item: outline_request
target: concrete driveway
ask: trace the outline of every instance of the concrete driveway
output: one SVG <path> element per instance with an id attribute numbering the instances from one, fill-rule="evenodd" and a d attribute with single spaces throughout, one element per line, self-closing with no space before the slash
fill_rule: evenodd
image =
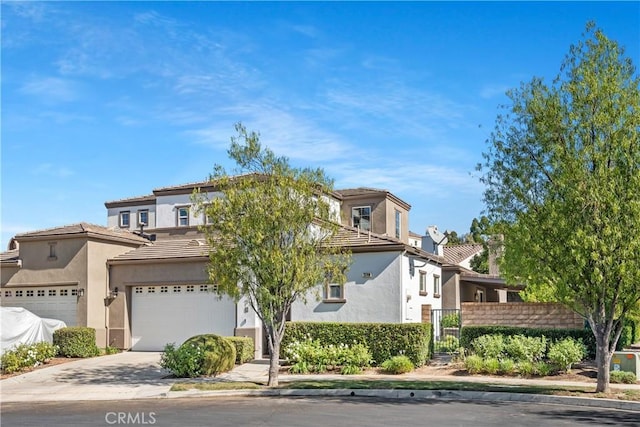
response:
<path id="1" fill-rule="evenodd" d="M 176 379 L 162 379 L 168 374 L 159 367 L 160 352 L 124 352 L 118 354 L 80 360 L 49 367 L 6 379 L 0 382 L 0 402 L 10 402 L 84 400 L 114 400 L 165 396 Z"/>

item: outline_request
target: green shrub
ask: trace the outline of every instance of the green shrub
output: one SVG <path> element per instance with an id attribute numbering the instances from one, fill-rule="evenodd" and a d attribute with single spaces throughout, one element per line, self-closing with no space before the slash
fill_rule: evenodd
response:
<path id="1" fill-rule="evenodd" d="M 515 368 L 516 364 L 515 363 L 512 359 L 507 358 L 505 359 L 501 359 L 499 362 L 499 372 L 506 375 L 512 375 L 514 374 L 516 369 Z"/>
<path id="2" fill-rule="evenodd" d="M 547 355 L 551 363 L 560 371 L 570 371 L 572 364 L 577 363 L 584 359 L 586 352 L 585 346 L 582 343 L 571 338 L 567 338 L 550 345 L 548 355 Z"/>
<path id="3" fill-rule="evenodd" d="M 483 360 L 480 356 L 474 355 L 470 355 L 465 358 L 464 362 L 465 368 L 470 374 L 478 374 L 483 372 Z"/>
<path id="4" fill-rule="evenodd" d="M 236 364 L 242 364 L 250 361 L 255 358 L 255 347 L 253 339 L 249 337 L 224 337 L 228 340 L 234 345 L 236 352 Z"/>
<path id="5" fill-rule="evenodd" d="M 343 365 L 340 369 L 340 373 L 343 375 L 355 375 L 360 374 L 364 371 L 361 367 L 354 365 Z"/>
<path id="6" fill-rule="evenodd" d="M 546 337 L 527 337 L 523 335 L 515 335 L 507 337 L 505 345 L 505 350 L 508 356 L 517 361 L 526 361 L 524 360 L 537 361 L 543 359 L 546 353 L 547 345 Z"/>
<path id="7" fill-rule="evenodd" d="M 482 358 L 493 358 L 497 359 L 503 356 L 505 347 L 504 339 L 502 335 L 484 335 L 475 339 L 472 343 L 472 348 L 475 353 Z"/>
<path id="8" fill-rule="evenodd" d="M 446 335 L 442 341 L 437 342 L 438 351 L 449 353 L 453 353 L 458 351 L 460 347 L 458 338 L 451 335 Z"/>
<path id="9" fill-rule="evenodd" d="M 611 371 L 610 374 L 610 382 L 618 384 L 622 383 L 625 384 L 635 384 L 637 381 L 636 375 L 632 372 L 618 371 Z"/>
<path id="10" fill-rule="evenodd" d="M 620 336 L 616 346 L 616 351 L 621 351 L 633 344 L 640 341 L 640 320 L 631 317 L 627 317 L 624 322 L 623 328 Z"/>
<path id="11" fill-rule="evenodd" d="M 410 359 L 403 355 L 399 355 L 385 361 L 381 365 L 382 369 L 386 372 L 392 374 L 401 374 L 406 373 L 412 371 L 414 367 Z"/>
<path id="12" fill-rule="evenodd" d="M 493 375 L 497 374 L 500 370 L 500 361 L 496 358 L 487 358 L 483 360 L 483 363 L 482 368 L 485 373 Z"/>
<path id="13" fill-rule="evenodd" d="M 530 337 L 539 337 L 546 336 L 548 344 L 554 342 L 570 337 L 583 342 L 587 349 L 587 357 L 591 359 L 595 358 L 596 348 L 595 337 L 590 329 L 553 329 L 531 328 L 504 326 L 465 326 L 461 328 L 460 345 L 467 350 L 471 350 L 473 340 L 478 337 L 484 335 L 498 334 L 505 337 L 516 335 L 522 335 Z"/>
<path id="14" fill-rule="evenodd" d="M 296 341 L 288 344 L 283 350 L 285 360 L 292 365 L 292 371 L 295 373 L 317 372 L 321 373 L 331 369 L 336 369 L 341 366 L 341 372 L 360 373 L 364 367 L 370 366 L 372 358 L 371 354 L 365 345 L 361 344 L 355 344 L 350 346 L 345 344 L 335 345 L 322 345 L 319 340 L 306 339 L 300 342 Z"/>
<path id="15" fill-rule="evenodd" d="M 533 362 L 529 361 L 519 361 L 518 363 L 517 361 L 515 368 L 518 373 L 522 376 L 525 377 L 529 377 L 533 375 L 534 373 L 534 367 Z"/>
<path id="16" fill-rule="evenodd" d="M 120 349 L 119 349 L 115 347 L 108 346 L 104 348 L 104 354 L 107 355 L 111 355 L 120 353 Z"/>
<path id="17" fill-rule="evenodd" d="M 59 347 L 59 354 L 64 357 L 76 357 L 81 358 L 92 357 L 100 355 L 100 350 L 96 344 L 95 329 L 87 327 L 66 327 L 54 331 L 53 338 L 53 344 Z"/>
<path id="18" fill-rule="evenodd" d="M 548 363 L 542 361 L 538 361 L 538 362 L 533 363 L 533 373 L 534 375 L 545 376 L 551 375 L 553 372 L 553 366 Z"/>
<path id="19" fill-rule="evenodd" d="M 31 345 L 25 344 L 21 344 L 12 349 L 5 351 L 0 360 L 0 367 L 4 373 L 14 373 L 46 363 L 52 358 L 56 356 L 57 351 L 57 347 L 47 342 L 40 342 Z"/>
<path id="20" fill-rule="evenodd" d="M 203 351 L 202 368 L 202 374 L 208 376 L 215 376 L 233 369 L 235 365 L 236 353 L 234 345 L 228 340 L 220 336 L 212 334 L 204 334 L 194 336 L 185 341 L 182 345 L 194 345 Z"/>
<path id="21" fill-rule="evenodd" d="M 166 344 L 161 357 L 160 366 L 169 371 L 175 376 L 181 378 L 191 378 L 201 376 L 204 356 L 204 351 L 195 344 L 182 345 L 176 349 L 175 344 Z"/>
<path id="22" fill-rule="evenodd" d="M 440 323 L 442 328 L 456 328 L 460 326 L 460 317 L 459 313 L 453 313 L 443 316 Z"/>
<path id="23" fill-rule="evenodd" d="M 423 366 L 431 357 L 433 348 L 432 331 L 432 325 L 427 323 L 412 323 L 402 324 L 380 323 L 347 323 L 325 322 L 287 322 L 281 348 L 282 348 L 281 357 L 285 357 L 284 350 L 290 343 L 303 341 L 308 339 L 317 340 L 325 346 L 332 345 L 337 346 L 343 344 L 364 344 L 372 354 L 372 363 L 379 364 L 395 355 L 403 354 L 409 358 L 415 366 Z"/>

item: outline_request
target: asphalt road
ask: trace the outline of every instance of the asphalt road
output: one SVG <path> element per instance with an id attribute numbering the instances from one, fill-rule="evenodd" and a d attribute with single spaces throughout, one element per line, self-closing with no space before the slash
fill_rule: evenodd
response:
<path id="1" fill-rule="evenodd" d="M 8 403 L 2 405 L 1 422 L 2 427 L 19 426 L 118 426 L 124 425 L 237 427 L 242 426 L 358 426 L 377 427 L 428 426 L 536 426 L 618 426 L 623 427 L 640 426 L 640 413 L 623 411 L 558 405 L 506 402 L 419 401 L 387 400 L 375 398 L 312 398 L 255 397 L 245 398 L 218 397 L 213 398 L 164 399 L 125 401 L 100 401 L 27 403 Z"/>

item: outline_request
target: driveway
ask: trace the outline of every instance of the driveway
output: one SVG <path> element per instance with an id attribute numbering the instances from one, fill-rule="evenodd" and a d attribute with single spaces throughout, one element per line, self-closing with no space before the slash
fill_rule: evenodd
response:
<path id="1" fill-rule="evenodd" d="M 117 400 L 150 397 L 161 397 L 167 393 L 175 379 L 163 379 L 168 374 L 159 367 L 160 352 L 125 352 L 117 354 L 86 359 L 41 369 L 0 381 L 0 402 L 11 402 L 83 400 Z"/>

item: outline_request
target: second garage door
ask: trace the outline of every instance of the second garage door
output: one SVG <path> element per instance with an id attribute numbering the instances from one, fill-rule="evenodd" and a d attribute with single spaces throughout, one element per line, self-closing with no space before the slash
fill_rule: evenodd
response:
<path id="1" fill-rule="evenodd" d="M 236 303 L 228 297 L 219 298 L 216 293 L 210 291 L 210 285 L 159 285 L 157 286 L 137 286 L 132 288 L 131 328 L 132 332 L 132 350 L 141 351 L 161 351 L 167 343 L 181 344 L 190 337 L 198 334 L 211 333 L 223 336 L 234 336 L 236 313 Z"/>
<path id="2" fill-rule="evenodd" d="M 77 286 L 65 286 L 63 287 L 46 287 L 4 288 L 2 294 L 1 305 L 8 307 L 22 307 L 42 318 L 50 318 L 64 321 L 67 326 L 77 326 Z"/>

